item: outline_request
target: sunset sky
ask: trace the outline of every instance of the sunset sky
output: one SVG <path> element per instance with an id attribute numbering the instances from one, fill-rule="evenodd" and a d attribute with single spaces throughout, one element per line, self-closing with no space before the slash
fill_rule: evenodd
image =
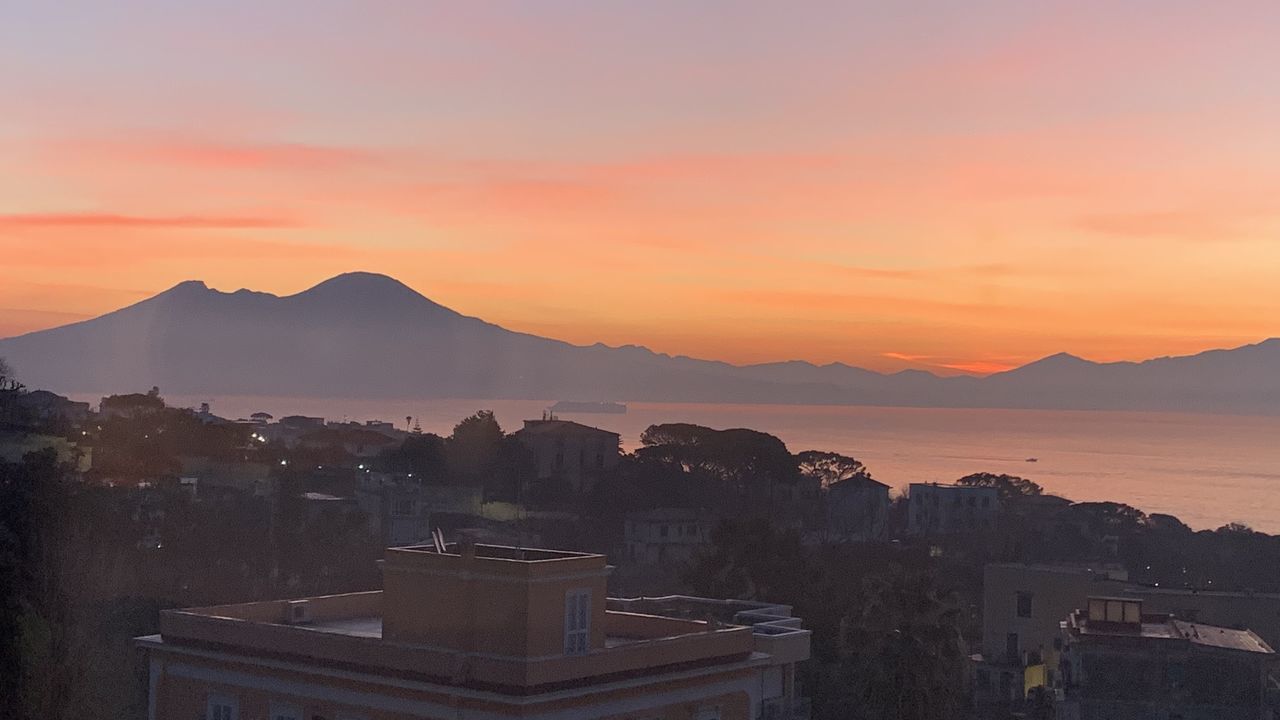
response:
<path id="1" fill-rule="evenodd" d="M 451 308 L 516 329 L 581 343 L 642 344 L 659 351 L 744 362 L 795 358 L 876 368 L 990 372 L 1063 350 L 1100 360 L 1134 359 L 1256 342 L 1280 330 L 1280 2 L 978 0 L 969 2 L 469 2 L 280 0 L 43 2 L 15 0 L 0 7 L 0 338 L 91 317 L 194 278 L 226 291 L 247 287 L 287 295 L 349 269 L 387 273 Z"/>

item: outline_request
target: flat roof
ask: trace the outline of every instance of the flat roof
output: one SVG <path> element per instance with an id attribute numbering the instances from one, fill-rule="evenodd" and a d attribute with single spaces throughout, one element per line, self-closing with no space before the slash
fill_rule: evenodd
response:
<path id="1" fill-rule="evenodd" d="M 1160 640 L 1184 641 L 1196 646 L 1261 654 L 1275 655 L 1275 651 L 1253 631 L 1246 629 L 1237 629 L 1179 620 L 1173 617 L 1145 616 L 1142 623 L 1089 622 L 1087 614 L 1078 612 L 1070 617 L 1071 627 L 1082 635 L 1099 638 L 1116 637 L 1127 637 Z M 1120 601 L 1125 598 L 1113 598 Z"/>
<path id="2" fill-rule="evenodd" d="M 160 636 L 137 639 L 144 647 L 173 652 L 204 648 L 251 657 L 279 658 L 321 668 L 343 668 L 389 677 L 408 677 L 434 684 L 490 691 L 507 696 L 526 696 L 611 682 L 621 678 L 658 677 L 695 668 L 731 670 L 745 662 L 766 662 L 770 656 L 757 653 L 751 628 L 740 625 L 721 625 L 694 618 L 675 618 L 609 609 L 598 617 L 605 643 L 583 655 L 528 656 L 482 653 L 412 642 L 390 640 L 383 637 L 382 590 L 338 595 L 161 611 Z M 533 568 L 593 557 L 587 554 L 537 550 L 540 560 L 495 559 L 491 561 Z M 306 621 L 289 622 L 291 604 L 304 602 L 308 608 Z M 458 676 L 458 667 L 466 667 L 466 673 Z"/>
<path id="3" fill-rule="evenodd" d="M 603 554 L 508 546 L 475 543 L 475 557 L 482 559 L 503 560 L 518 562 L 536 562 L 556 560 L 572 560 L 586 558 L 605 558 Z M 434 545 L 425 544 L 395 547 L 388 549 L 395 551 L 460 557 L 461 546 L 458 542 L 445 543 L 445 553 L 440 553 Z"/>

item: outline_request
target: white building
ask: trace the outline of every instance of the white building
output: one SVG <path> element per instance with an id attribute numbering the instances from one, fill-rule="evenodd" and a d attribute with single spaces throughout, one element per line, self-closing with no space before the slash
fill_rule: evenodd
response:
<path id="1" fill-rule="evenodd" d="M 690 560 L 699 548 L 710 544 L 715 521 L 712 517 L 694 509 L 670 508 L 633 513 L 626 516 L 624 532 L 627 560 L 634 563 L 651 565 L 669 562 L 684 562 Z"/>
<path id="2" fill-rule="evenodd" d="M 907 535 L 931 535 L 973 532 L 994 529 L 999 506 L 996 488 L 930 483 L 911 483 L 908 490 L 908 512 Z"/>

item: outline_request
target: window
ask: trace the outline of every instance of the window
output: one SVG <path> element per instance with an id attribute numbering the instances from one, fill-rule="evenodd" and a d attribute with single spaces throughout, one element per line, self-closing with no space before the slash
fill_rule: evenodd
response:
<path id="1" fill-rule="evenodd" d="M 604 454 L 596 454 L 596 464 L 597 468 L 604 468 Z"/>
<path id="2" fill-rule="evenodd" d="M 213 694 L 208 697 L 207 703 L 206 720 L 238 720 L 238 704 L 236 698 L 227 695 L 217 694 Z"/>
<path id="3" fill-rule="evenodd" d="M 1032 617 L 1032 607 L 1033 593 L 1020 591 L 1016 593 L 1016 608 L 1017 616 L 1021 618 L 1028 618 Z"/>
<path id="4" fill-rule="evenodd" d="M 270 707 L 269 720 L 303 720 L 303 714 L 302 710 L 299 706 L 287 703 L 271 702 Z"/>
<path id="5" fill-rule="evenodd" d="M 393 504 L 393 515 L 404 517 L 414 515 L 414 508 L 415 502 L 411 499 L 396 499 Z"/>
<path id="6" fill-rule="evenodd" d="M 565 655 L 574 655 L 587 654 L 589 647 L 591 607 L 591 591 L 587 589 L 570 590 L 566 595 L 564 631 Z"/>
<path id="7" fill-rule="evenodd" d="M 990 497 L 983 497 L 981 500 L 981 506 L 984 508 L 988 508 L 990 504 Z"/>
<path id="8" fill-rule="evenodd" d="M 1019 645 L 1019 638 L 1017 633 L 1008 633 L 1006 639 L 1006 653 L 1009 663 L 1013 664 L 1017 664 L 1021 663 Z"/>

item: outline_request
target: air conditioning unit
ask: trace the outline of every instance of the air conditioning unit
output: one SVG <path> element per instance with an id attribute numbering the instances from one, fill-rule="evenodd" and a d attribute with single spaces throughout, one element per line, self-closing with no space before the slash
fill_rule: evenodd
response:
<path id="1" fill-rule="evenodd" d="M 293 625 L 311 623 L 311 610 L 309 601 L 305 600 L 293 600 L 286 603 L 286 612 L 285 623 Z"/>

